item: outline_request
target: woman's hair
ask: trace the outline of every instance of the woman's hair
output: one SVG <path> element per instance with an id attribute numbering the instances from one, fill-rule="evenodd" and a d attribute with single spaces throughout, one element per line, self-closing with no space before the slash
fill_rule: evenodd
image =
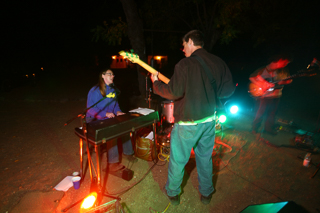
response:
<path id="1" fill-rule="evenodd" d="M 106 95 L 106 90 L 105 92 L 106 88 L 106 84 L 103 78 L 102 79 L 102 75 L 106 74 L 107 71 L 111 69 L 106 69 L 108 70 L 104 70 L 99 73 L 99 79 L 98 86 L 101 94 L 104 98 Z"/>

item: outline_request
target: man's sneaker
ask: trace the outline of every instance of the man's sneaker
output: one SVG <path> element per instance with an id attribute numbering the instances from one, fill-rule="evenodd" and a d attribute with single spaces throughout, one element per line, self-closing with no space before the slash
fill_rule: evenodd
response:
<path id="1" fill-rule="evenodd" d="M 206 196 L 201 195 L 201 202 L 206 205 L 210 203 L 212 198 L 212 194 L 210 194 L 210 195 L 206 197 Z"/>
<path id="2" fill-rule="evenodd" d="M 167 195 L 167 196 L 169 199 L 172 205 L 176 206 L 180 204 L 180 199 L 179 195 L 177 195 L 173 197 L 171 197 Z"/>
<path id="3" fill-rule="evenodd" d="M 180 196 L 178 195 L 172 197 L 168 195 L 166 190 L 165 187 L 164 187 L 162 191 L 164 195 L 168 198 L 169 202 L 173 205 L 176 206 L 180 204 Z"/>

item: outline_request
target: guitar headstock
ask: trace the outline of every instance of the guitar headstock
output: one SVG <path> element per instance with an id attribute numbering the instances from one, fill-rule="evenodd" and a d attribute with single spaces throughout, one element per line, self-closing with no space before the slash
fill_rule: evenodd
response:
<path id="1" fill-rule="evenodd" d="M 138 63 L 136 62 L 140 60 L 138 55 L 131 52 L 130 54 L 130 52 L 120 51 L 119 54 L 124 57 L 129 59 L 132 63 Z"/>

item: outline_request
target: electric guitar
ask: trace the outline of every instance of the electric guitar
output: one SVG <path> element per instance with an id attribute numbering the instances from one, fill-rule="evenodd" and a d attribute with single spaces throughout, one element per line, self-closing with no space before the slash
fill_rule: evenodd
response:
<path id="1" fill-rule="evenodd" d="M 296 74 L 290 76 L 286 78 L 276 81 L 269 81 L 270 83 L 274 83 L 276 87 L 272 87 L 266 90 L 264 90 L 258 85 L 254 83 L 249 83 L 249 85 L 248 92 L 254 97 L 262 97 L 267 95 L 271 93 L 276 89 L 281 88 L 281 86 L 276 84 L 280 82 L 280 81 L 284 81 L 299 77 L 306 76 L 313 76 L 317 74 L 315 69 L 309 69 L 301 71 L 300 71 Z M 267 79 L 266 79 L 267 81 L 269 80 Z"/>
<path id="2" fill-rule="evenodd" d="M 138 55 L 136 54 L 131 53 L 123 51 L 120 51 L 119 54 L 124 57 L 128 58 L 132 63 L 136 63 L 143 67 L 144 68 L 149 72 L 152 74 L 156 75 L 158 72 L 158 79 L 162 81 L 167 84 L 169 83 L 170 79 L 169 79 L 153 68 L 141 60 L 140 60 Z"/>
<path id="3" fill-rule="evenodd" d="M 131 53 L 123 51 L 120 51 L 119 54 L 124 57 L 128 58 L 132 63 L 136 63 L 143 67 L 144 68 L 149 72 L 152 74 L 157 74 L 158 71 L 157 71 L 153 68 L 141 60 L 140 60 L 138 55 L 136 54 Z M 163 75 L 159 72 L 158 77 L 158 79 L 162 81 L 167 84 L 169 83 L 170 79 L 169 79 Z M 217 107 L 219 109 L 225 108 L 224 107 L 224 106 L 218 98 Z"/>

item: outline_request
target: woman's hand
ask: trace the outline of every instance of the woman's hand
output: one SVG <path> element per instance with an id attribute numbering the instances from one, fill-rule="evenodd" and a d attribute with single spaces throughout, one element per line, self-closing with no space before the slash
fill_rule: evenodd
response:
<path id="1" fill-rule="evenodd" d="M 117 111 L 117 116 L 125 114 L 126 113 L 120 112 L 122 111 Z"/>
<path id="2" fill-rule="evenodd" d="M 106 115 L 107 118 L 114 118 L 115 117 L 114 113 L 107 112 Z"/>

